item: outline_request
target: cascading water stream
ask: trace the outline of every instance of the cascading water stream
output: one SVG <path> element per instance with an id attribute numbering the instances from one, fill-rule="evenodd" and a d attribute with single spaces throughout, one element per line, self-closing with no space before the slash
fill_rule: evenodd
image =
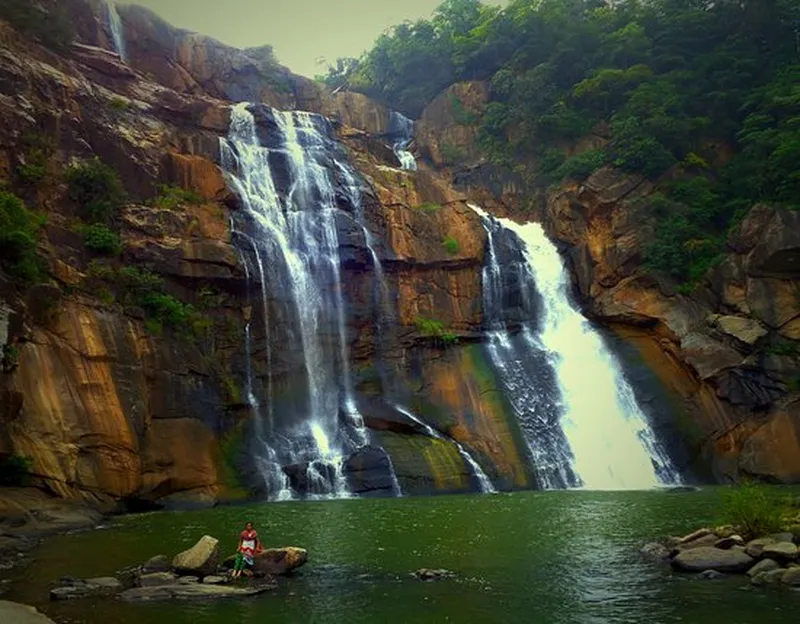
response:
<path id="1" fill-rule="evenodd" d="M 455 445 L 461 457 L 470 467 L 477 482 L 481 493 L 497 493 L 489 478 L 477 462 L 465 448 L 460 443 L 453 439 L 445 436 L 430 426 L 405 408 L 399 405 L 393 407 L 399 412 L 423 428 L 428 436 L 435 439 L 451 442 Z"/>
<path id="2" fill-rule="evenodd" d="M 598 333 L 570 302 L 568 277 L 558 252 L 537 222 L 520 225 L 510 220 L 493 218 L 476 206 L 470 205 L 481 217 L 489 239 L 488 261 L 484 273 L 484 295 L 489 336 L 489 352 L 521 421 L 532 452 L 534 465 L 545 487 L 585 487 L 591 489 L 641 489 L 680 482 L 680 478 L 667 455 L 658 443 L 617 361 Z M 533 292 L 539 296 L 541 312 L 540 326 L 536 326 L 534 317 L 523 318 L 517 335 L 504 328 L 503 307 L 504 295 L 503 268 L 498 260 L 496 244 L 501 235 L 512 245 L 516 244 L 523 260 L 519 285 L 523 300 Z M 543 400 L 544 388 L 535 386 L 537 377 L 545 373 L 543 365 L 553 371 L 558 397 Z M 531 361 L 537 362 L 535 371 L 525 364 Z"/>
<path id="3" fill-rule="evenodd" d="M 408 149 L 413 139 L 414 126 L 414 122 L 398 112 L 392 111 L 390 121 L 390 130 L 389 134 L 394 138 L 393 150 L 401 165 L 402 170 L 416 171 L 418 167 L 415 159 L 412 153 Z"/>
<path id="4" fill-rule="evenodd" d="M 336 191 L 329 170 L 332 147 L 325 118 L 307 113 L 277 111 L 244 103 L 233 107 L 229 137 L 222 141 L 222 161 L 230 184 L 242 201 L 245 238 L 251 245 L 261 284 L 268 357 L 274 359 L 272 349 L 278 344 L 283 352 L 289 347 L 301 353 L 306 389 L 302 410 L 308 416 L 287 426 L 280 436 L 271 431 L 272 447 L 256 461 L 265 466 L 292 466 L 304 475 L 305 489 L 311 497 L 348 496 L 343 466 L 346 457 L 369 440 L 354 401 L 350 376 L 336 224 Z M 264 116 L 269 127 L 263 146 L 253 110 Z M 268 301 L 267 292 L 277 297 L 275 301 Z M 275 401 L 269 390 L 268 403 Z M 266 483 L 274 477 L 265 473 Z"/>
<path id="5" fill-rule="evenodd" d="M 123 63 L 127 61 L 126 49 L 124 31 L 121 19 L 116 6 L 115 0 L 107 0 L 106 5 L 108 21 L 115 49 Z"/>

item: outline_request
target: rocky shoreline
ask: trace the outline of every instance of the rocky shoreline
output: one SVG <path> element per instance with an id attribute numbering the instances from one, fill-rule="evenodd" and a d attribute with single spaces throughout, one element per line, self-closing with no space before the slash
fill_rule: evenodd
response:
<path id="1" fill-rule="evenodd" d="M 713 579 L 731 575 L 747 575 L 752 586 L 779 585 L 800 589 L 800 530 L 776 533 L 747 540 L 737 533 L 734 527 L 729 525 L 712 529 L 702 528 L 682 537 L 668 537 L 658 542 L 649 543 L 642 547 L 640 552 L 649 559 L 662 563 L 668 563 L 675 570 L 682 573 L 690 573 L 704 579 Z"/>
<path id="2" fill-rule="evenodd" d="M 307 562 L 307 550 L 291 547 L 266 550 L 256 555 L 254 565 L 245 578 L 234 580 L 232 576 L 233 556 L 221 562 L 219 540 L 206 534 L 191 548 L 176 555 L 171 560 L 161 555 L 152 558 L 140 566 L 119 572 L 116 576 L 84 579 L 62 578 L 50 592 L 50 599 L 56 601 L 103 597 L 115 597 L 127 602 L 158 601 L 180 599 L 210 599 L 253 596 L 267 591 L 276 587 L 275 576 L 282 575 L 287 576 Z"/>

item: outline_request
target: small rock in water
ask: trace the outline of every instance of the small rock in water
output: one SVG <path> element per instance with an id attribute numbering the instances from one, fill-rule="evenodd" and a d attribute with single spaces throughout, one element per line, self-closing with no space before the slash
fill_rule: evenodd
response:
<path id="1" fill-rule="evenodd" d="M 768 572 L 774 570 L 782 568 L 777 562 L 771 559 L 765 559 L 760 561 L 747 571 L 748 576 L 753 577 L 761 573 Z"/>
<path id="2" fill-rule="evenodd" d="M 667 547 L 662 544 L 657 542 L 647 544 L 640 549 L 640 553 L 646 557 L 658 561 L 664 561 L 669 557 L 670 551 Z"/>
<path id="3" fill-rule="evenodd" d="M 785 570 L 779 568 L 758 573 L 751 578 L 751 584 L 757 586 L 761 586 L 775 584 L 781 582 L 786 570 Z"/>
<path id="4" fill-rule="evenodd" d="M 453 572 L 443 569 L 432 569 L 422 568 L 415 572 L 413 575 L 420 580 L 425 581 L 430 581 L 441 580 L 447 578 L 451 578 L 455 576 Z"/>
<path id="5" fill-rule="evenodd" d="M 169 572 L 155 572 L 157 573 L 145 574 L 139 578 L 139 585 L 142 587 L 154 587 L 174 584 L 178 576 Z"/>
<path id="6" fill-rule="evenodd" d="M 171 569 L 170 563 L 167 557 L 163 555 L 157 555 L 148 560 L 142 567 L 142 572 L 146 574 L 158 572 L 167 572 Z"/>
<path id="7" fill-rule="evenodd" d="M 763 537 L 749 541 L 744 549 L 748 555 L 755 558 L 759 558 L 763 555 L 763 550 L 766 545 L 774 543 L 776 541 L 771 537 Z"/>
<path id="8" fill-rule="evenodd" d="M 713 569 L 709 569 L 699 573 L 698 577 L 702 579 L 708 580 L 712 580 L 724 577 L 726 575 Z"/>
<path id="9" fill-rule="evenodd" d="M 780 579 L 782 583 L 794 587 L 800 587 L 800 567 L 795 567 L 784 571 Z"/>
<path id="10" fill-rule="evenodd" d="M 685 544 L 713 534 L 711 530 L 707 528 L 701 528 L 679 539 L 679 544 Z"/>
<path id="11" fill-rule="evenodd" d="M 764 545 L 762 552 L 762 556 L 779 560 L 795 560 L 798 556 L 798 548 L 791 542 L 775 542 L 775 543 Z"/>
<path id="12" fill-rule="evenodd" d="M 224 584 L 229 581 L 225 577 L 213 575 L 212 576 L 208 576 L 203 579 L 202 583 L 209 585 L 219 585 Z"/>
<path id="13" fill-rule="evenodd" d="M 720 539 L 715 542 L 714 546 L 720 549 L 727 550 L 735 546 L 740 546 L 744 545 L 744 539 L 737 535 L 732 535 Z"/>

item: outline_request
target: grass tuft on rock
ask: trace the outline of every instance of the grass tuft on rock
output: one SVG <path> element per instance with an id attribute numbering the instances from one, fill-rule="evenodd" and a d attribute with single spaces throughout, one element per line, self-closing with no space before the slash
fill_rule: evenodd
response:
<path id="1" fill-rule="evenodd" d="M 742 536 L 746 539 L 752 539 L 781 531 L 784 523 L 783 517 L 785 511 L 784 506 L 775 499 L 768 487 L 754 482 L 747 481 L 726 489 L 722 494 L 720 514 L 723 522 L 735 526 Z"/>

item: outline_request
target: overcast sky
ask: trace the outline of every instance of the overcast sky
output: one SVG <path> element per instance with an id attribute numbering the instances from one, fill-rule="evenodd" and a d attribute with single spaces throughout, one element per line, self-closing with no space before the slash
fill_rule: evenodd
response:
<path id="1" fill-rule="evenodd" d="M 138 0 L 129 3 L 143 5 L 155 11 L 173 25 L 209 35 L 235 47 L 251 47 L 269 44 L 273 46 L 280 61 L 296 73 L 311 77 L 325 71 L 325 64 L 318 65 L 316 60 L 323 58 L 330 62 L 342 56 L 359 56 L 388 27 L 406 20 L 429 16 L 442 0 Z M 504 4 L 504 0 L 493 0 L 492 4 Z M 127 0 L 116 0 L 121 4 L 128 4 Z"/>

